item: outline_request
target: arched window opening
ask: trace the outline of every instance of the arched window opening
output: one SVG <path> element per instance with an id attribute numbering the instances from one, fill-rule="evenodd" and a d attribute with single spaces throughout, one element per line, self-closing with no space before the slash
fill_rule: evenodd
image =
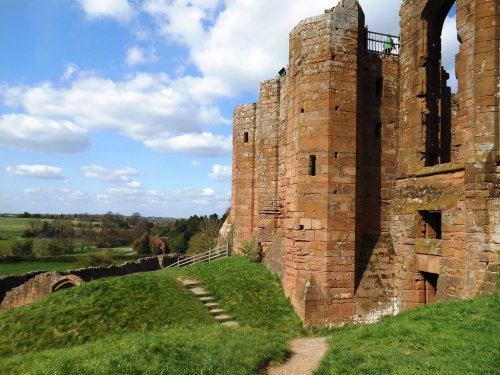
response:
<path id="1" fill-rule="evenodd" d="M 451 162 L 452 135 L 454 119 L 457 109 L 456 98 L 453 92 L 457 92 L 458 83 L 455 74 L 455 56 L 458 52 L 459 47 L 456 22 L 456 7 L 455 0 L 442 0 L 440 1 L 430 1 L 424 11 L 423 18 L 427 29 L 426 36 L 427 52 L 426 57 L 423 61 L 423 66 L 426 71 L 426 89 L 425 94 L 426 102 L 425 123 L 425 136 L 426 142 L 425 165 L 429 166 Z"/>

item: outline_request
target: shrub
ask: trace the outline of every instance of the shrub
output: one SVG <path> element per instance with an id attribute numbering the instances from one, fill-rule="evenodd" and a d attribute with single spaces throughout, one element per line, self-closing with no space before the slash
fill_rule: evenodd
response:
<path id="1" fill-rule="evenodd" d="M 242 254 L 251 259 L 252 261 L 257 262 L 261 262 L 262 260 L 262 247 L 260 243 L 254 238 L 251 239 L 251 240 L 243 242 L 240 248 Z"/>
<path id="2" fill-rule="evenodd" d="M 13 243 L 11 248 L 12 250 L 12 254 L 15 256 L 28 256 L 33 255 L 33 241 L 31 240 L 26 240 L 24 241 L 17 241 Z"/>
<path id="3" fill-rule="evenodd" d="M 105 252 L 101 254 L 93 254 L 85 256 L 80 257 L 78 261 L 76 262 L 75 266 L 78 268 L 95 267 L 104 266 L 108 266 L 113 264 L 113 258 L 110 252 Z"/>

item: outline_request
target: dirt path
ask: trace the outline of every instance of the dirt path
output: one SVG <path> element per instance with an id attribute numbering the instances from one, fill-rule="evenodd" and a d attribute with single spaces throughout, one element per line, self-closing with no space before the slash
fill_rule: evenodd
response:
<path id="1" fill-rule="evenodd" d="M 326 337 L 320 337 L 318 338 L 309 338 L 299 339 L 292 341 L 292 350 L 294 353 L 290 359 L 284 364 L 278 367 L 273 367 L 268 370 L 268 375 L 310 375 L 316 369 L 327 350 L 328 346 Z"/>

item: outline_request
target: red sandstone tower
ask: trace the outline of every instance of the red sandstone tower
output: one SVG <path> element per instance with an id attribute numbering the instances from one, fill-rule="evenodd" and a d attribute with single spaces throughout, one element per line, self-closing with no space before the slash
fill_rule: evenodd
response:
<path id="1" fill-rule="evenodd" d="M 382 50 L 385 36 L 367 32 L 364 15 L 356 0 L 344 0 L 322 15 L 301 21 L 290 33 L 290 65 L 275 79 L 262 82 L 258 103 L 239 106 L 234 110 L 232 207 L 229 219 L 234 229 L 235 250 L 254 237 L 263 247 L 266 264 L 282 278 L 285 290 L 305 324 L 318 326 L 356 321 L 371 321 L 413 306 L 451 298 L 464 298 L 495 291 L 495 279 L 499 266 L 497 253 L 500 248 L 499 104 L 500 96 L 500 2 L 493 0 L 457 1 L 457 32 L 461 42 L 457 61 L 458 93 L 453 96 L 446 84 L 448 73 L 441 67 L 441 32 L 444 20 L 454 0 L 405 0 L 401 9 L 401 40 L 393 36 L 394 48 L 387 54 Z"/>

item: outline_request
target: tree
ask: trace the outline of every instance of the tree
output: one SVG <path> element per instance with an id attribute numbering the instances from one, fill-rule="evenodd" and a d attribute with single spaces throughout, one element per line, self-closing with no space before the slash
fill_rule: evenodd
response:
<path id="1" fill-rule="evenodd" d="M 28 256 L 33 255 L 33 240 L 27 240 L 23 241 L 17 241 L 12 244 L 12 254 L 15 256 Z"/>
<path id="2" fill-rule="evenodd" d="M 190 237 L 188 244 L 188 253 L 192 254 L 205 252 L 210 250 L 216 247 L 218 243 L 219 232 L 220 230 L 221 224 L 218 219 L 217 215 L 213 215 L 209 217 L 203 217 L 200 222 L 197 233 Z"/>
<path id="3" fill-rule="evenodd" d="M 148 233 L 144 233 L 141 237 L 134 242 L 133 246 L 134 252 L 135 250 L 138 255 L 150 255 L 154 252 L 153 251 L 151 243 L 151 238 L 149 234 Z"/>

